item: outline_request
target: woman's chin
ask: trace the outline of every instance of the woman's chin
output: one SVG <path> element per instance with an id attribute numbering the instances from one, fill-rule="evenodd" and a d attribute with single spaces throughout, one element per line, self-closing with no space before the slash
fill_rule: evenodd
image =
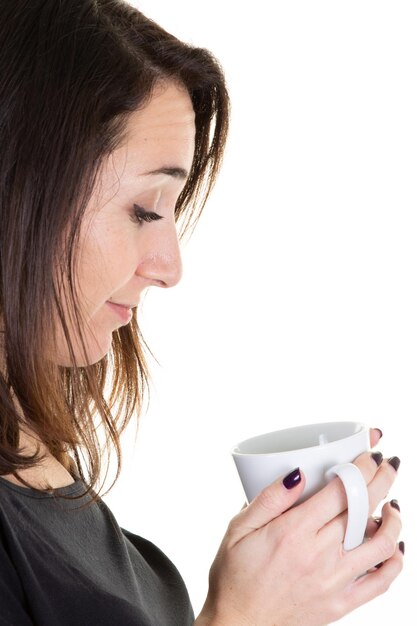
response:
<path id="1" fill-rule="evenodd" d="M 76 367 L 85 367 L 99 362 L 110 352 L 112 343 L 112 332 L 108 332 L 104 338 L 104 336 L 100 337 L 100 341 L 94 342 L 87 342 L 86 347 L 87 356 L 85 355 L 81 348 L 74 349 L 75 363 Z M 70 359 L 69 351 L 65 351 L 55 355 L 54 361 L 63 367 L 74 367 L 74 363 Z"/>

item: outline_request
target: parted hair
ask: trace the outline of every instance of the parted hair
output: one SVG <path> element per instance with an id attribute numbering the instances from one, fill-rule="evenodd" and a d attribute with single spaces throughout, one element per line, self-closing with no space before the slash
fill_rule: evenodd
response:
<path id="1" fill-rule="evenodd" d="M 230 104 L 223 69 L 210 51 L 182 42 L 123 0 L 6 0 L 1 3 L 0 22 L 0 341 L 4 363 L 0 376 L 0 475 L 12 474 L 28 487 L 36 488 L 15 473 L 38 464 L 43 459 L 40 450 L 28 457 L 18 445 L 20 425 L 27 424 L 59 462 L 70 459 L 74 470 L 88 487 L 74 499 L 90 492 L 94 500 L 101 489 L 95 490 L 102 473 L 103 452 L 107 451 L 107 462 L 115 451 L 118 471 L 110 489 L 119 477 L 122 461 L 120 437 L 133 416 L 138 420 L 149 392 L 149 371 L 144 357 L 148 349 L 134 314 L 130 323 L 113 331 L 111 350 L 99 362 L 81 367 L 77 366 L 60 299 L 59 285 L 64 281 L 71 286 L 68 305 L 76 321 L 85 356 L 86 352 L 74 288 L 74 275 L 81 222 L 104 160 L 123 142 L 130 113 L 146 105 L 158 81 L 171 80 L 187 88 L 195 113 L 195 150 L 190 174 L 174 210 L 181 235 L 192 232 L 214 184 L 221 164 L 228 130 Z M 59 365 L 46 357 L 44 348 L 55 335 L 54 310 L 60 322 L 70 353 L 72 366 Z M 97 426 L 105 430 L 104 447 L 97 434 Z M 23 415 L 15 409 L 13 394 L 22 408 Z"/>

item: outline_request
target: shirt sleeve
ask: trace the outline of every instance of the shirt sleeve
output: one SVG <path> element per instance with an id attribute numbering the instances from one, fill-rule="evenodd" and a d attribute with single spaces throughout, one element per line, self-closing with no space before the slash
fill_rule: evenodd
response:
<path id="1" fill-rule="evenodd" d="M 0 533 L 0 626 L 34 626 L 34 624 L 25 608 L 26 603 L 23 589 L 16 571 L 12 564 L 9 556 L 4 545 Z"/>

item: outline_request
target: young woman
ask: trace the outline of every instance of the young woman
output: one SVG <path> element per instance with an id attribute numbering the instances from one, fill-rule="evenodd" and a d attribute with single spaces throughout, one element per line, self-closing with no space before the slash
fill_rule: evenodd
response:
<path id="1" fill-rule="evenodd" d="M 101 625 L 182 626 L 286 625 L 321 626 L 335 620 L 386 590 L 401 570 L 404 544 L 397 544 L 401 526 L 397 501 L 383 505 L 382 520 L 369 519 L 366 543 L 347 554 L 342 548 L 347 505 L 338 478 L 303 504 L 293 507 L 304 488 L 305 478 L 298 468 L 266 489 L 232 520 L 211 570 L 208 599 L 196 620 L 184 582 L 174 565 L 154 544 L 121 528 L 95 488 L 100 477 L 103 452 L 97 432 L 101 427 L 106 439 L 105 452 L 116 451 L 120 471 L 120 436 L 132 416 L 139 417 L 147 389 L 147 368 L 135 311 L 142 293 L 150 286 L 173 287 L 182 277 L 178 234 L 194 226 L 219 171 L 228 128 L 229 100 L 221 67 L 209 52 L 182 43 L 122 0 L 11 0 L 2 4 L 0 23 L 0 624 L 11 626 Z M 356 461 L 368 484 L 371 513 L 388 492 L 395 479 L 399 458 L 384 460 L 379 453 L 363 454 Z M 375 428 L 370 435 L 374 446 L 381 435 Z M 110 380 L 110 398 L 104 391 Z"/>

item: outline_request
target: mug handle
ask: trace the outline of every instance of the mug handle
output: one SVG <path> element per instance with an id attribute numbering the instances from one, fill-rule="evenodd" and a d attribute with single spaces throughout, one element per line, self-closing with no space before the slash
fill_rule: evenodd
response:
<path id="1" fill-rule="evenodd" d="M 364 478 L 361 472 L 357 466 L 351 463 L 345 463 L 334 466 L 325 472 L 326 479 L 330 479 L 337 475 L 341 480 L 344 486 L 346 493 L 348 505 L 348 513 L 347 526 L 345 534 L 343 546 L 345 550 L 351 550 L 362 544 L 367 524 L 369 513 L 369 500 L 367 486 Z"/>

